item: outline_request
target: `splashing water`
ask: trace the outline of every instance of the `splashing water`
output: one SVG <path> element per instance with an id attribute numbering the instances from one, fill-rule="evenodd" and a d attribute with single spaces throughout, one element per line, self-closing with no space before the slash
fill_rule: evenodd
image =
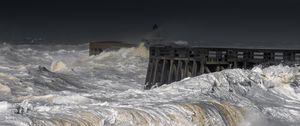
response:
<path id="1" fill-rule="evenodd" d="M 264 68 L 257 66 L 251 70 L 237 69 L 226 70 L 185 79 L 174 83 L 149 90 L 143 90 L 148 60 L 148 50 L 142 45 L 135 48 L 124 48 L 114 51 L 106 51 L 96 56 L 88 56 L 87 45 L 76 45 L 46 47 L 39 45 L 15 45 L 1 44 L 0 50 L 0 125 L 16 125 L 21 126 L 34 125 L 55 126 L 59 125 L 64 126 L 75 125 L 88 126 L 117 125 L 159 125 L 163 126 L 201 125 L 257 126 L 274 125 L 300 125 L 300 80 L 299 67 L 292 67 L 280 65 Z"/>
<path id="2" fill-rule="evenodd" d="M 54 61 L 51 65 L 51 71 L 54 72 L 60 72 L 66 69 L 67 69 L 65 64 L 63 62 L 59 61 Z"/>

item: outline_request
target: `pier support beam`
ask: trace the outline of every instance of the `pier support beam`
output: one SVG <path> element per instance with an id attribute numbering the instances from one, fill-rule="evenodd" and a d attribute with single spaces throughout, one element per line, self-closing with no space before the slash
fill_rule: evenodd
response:
<path id="1" fill-rule="evenodd" d="M 161 69 L 161 73 L 160 77 L 161 76 L 160 80 L 160 84 L 159 87 L 160 85 L 165 83 L 165 76 L 166 62 L 167 62 L 165 58 L 163 61 L 162 71 Z"/>
<path id="2" fill-rule="evenodd" d="M 247 62 L 243 62 L 243 68 L 246 69 L 247 69 Z"/>
<path id="3" fill-rule="evenodd" d="M 210 69 L 209 69 L 206 65 L 205 70 L 207 73 L 211 73 Z"/>
<path id="4" fill-rule="evenodd" d="M 182 70 L 181 71 L 182 67 L 182 61 L 180 60 L 178 60 L 177 70 L 176 71 L 175 80 L 177 81 L 181 80 Z"/>
<path id="5" fill-rule="evenodd" d="M 159 60 L 160 59 L 156 59 L 155 62 L 155 63 L 154 67 L 155 65 L 154 70 L 153 77 L 153 81 L 152 81 L 154 85 L 157 81 L 158 83 L 157 78 L 157 71 Z"/>
<path id="6" fill-rule="evenodd" d="M 172 76 L 174 71 L 173 70 L 174 65 L 174 61 L 172 58 L 170 61 L 170 66 L 168 76 L 168 83 L 174 82 L 173 81 L 173 80 Z"/>
<path id="7" fill-rule="evenodd" d="M 237 68 L 237 61 L 234 61 L 233 68 Z"/>
<path id="8" fill-rule="evenodd" d="M 204 69 L 205 65 L 205 61 L 202 59 L 201 58 L 200 65 L 200 74 L 203 74 L 205 71 L 205 67 Z"/>
<path id="9" fill-rule="evenodd" d="M 193 77 L 197 75 L 197 63 L 194 59 L 193 61 L 192 74 Z"/>
<path id="10" fill-rule="evenodd" d="M 188 76 L 189 68 L 188 70 L 189 66 L 189 61 L 187 60 L 185 60 L 184 71 L 182 78 L 184 78 L 188 77 Z"/>
<path id="11" fill-rule="evenodd" d="M 154 71 L 153 73 L 154 62 L 153 64 L 154 61 L 152 60 L 154 59 L 150 59 L 149 63 L 148 67 L 149 65 L 147 72 L 147 82 L 146 82 L 148 85 L 152 85 L 152 80 Z"/>

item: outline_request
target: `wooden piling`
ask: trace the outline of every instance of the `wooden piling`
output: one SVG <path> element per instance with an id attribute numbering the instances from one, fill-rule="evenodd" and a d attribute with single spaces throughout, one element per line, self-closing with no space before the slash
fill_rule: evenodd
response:
<path id="1" fill-rule="evenodd" d="M 159 59 L 156 59 L 155 62 L 153 75 L 153 79 L 152 82 L 156 84 L 157 82 L 156 77 L 157 79 L 157 71 Z"/>
<path id="2" fill-rule="evenodd" d="M 164 82 L 165 78 L 165 71 L 166 67 L 165 69 L 166 65 L 166 59 L 164 59 L 163 62 L 162 71 L 160 76 L 161 76 L 160 80 L 160 84 L 163 84 L 165 81 Z"/>
<path id="3" fill-rule="evenodd" d="M 176 70 L 175 80 L 177 81 L 181 79 L 181 75 L 182 73 L 181 74 L 182 70 L 181 72 L 182 67 L 181 69 L 182 65 L 182 61 L 180 60 L 178 60 L 178 64 Z"/>
<path id="4" fill-rule="evenodd" d="M 170 66 L 168 76 L 168 82 L 166 83 L 170 83 L 174 81 L 173 80 L 172 75 L 174 71 L 173 70 L 174 65 L 174 61 L 172 58 L 170 61 Z"/>
<path id="5" fill-rule="evenodd" d="M 196 60 L 193 60 L 192 74 L 192 76 L 196 76 L 197 74 L 197 64 Z"/>
<path id="6" fill-rule="evenodd" d="M 205 71 L 205 61 L 202 59 L 200 62 L 200 74 L 203 74 Z"/>

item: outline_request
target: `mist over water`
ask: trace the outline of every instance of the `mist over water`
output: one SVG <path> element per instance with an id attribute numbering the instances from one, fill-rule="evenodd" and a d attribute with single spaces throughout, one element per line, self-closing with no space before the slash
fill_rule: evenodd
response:
<path id="1" fill-rule="evenodd" d="M 250 70 L 240 69 L 233 69 L 197 76 L 149 90 L 143 90 L 148 62 L 148 50 L 142 45 L 135 48 L 124 48 L 113 51 L 107 51 L 95 56 L 88 56 L 88 44 L 76 45 L 20 45 L 0 44 L 0 125 L 22 126 L 33 125 L 55 126 L 59 125 L 63 126 L 76 125 L 86 126 L 119 125 L 167 125 L 171 126 L 194 125 L 265 126 L 300 125 L 300 67 L 279 65 L 264 68 L 258 66 Z"/>

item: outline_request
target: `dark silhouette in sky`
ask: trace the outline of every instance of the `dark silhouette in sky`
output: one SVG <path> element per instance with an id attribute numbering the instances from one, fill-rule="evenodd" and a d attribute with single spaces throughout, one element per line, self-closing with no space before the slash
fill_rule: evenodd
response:
<path id="1" fill-rule="evenodd" d="M 156 30 L 158 29 L 158 28 L 157 24 L 154 24 L 153 28 L 151 29 Z"/>
<path id="2" fill-rule="evenodd" d="M 37 1 L 29 0 L 25 1 L 10 1 L 2 2 L 0 6 L 0 13 L 1 17 L 0 24 L 0 41 L 16 41 L 21 40 L 27 37 L 37 38 L 41 38 L 53 41 L 88 42 L 94 40 L 128 40 L 137 41 L 150 32 L 149 28 L 156 22 L 169 39 L 176 40 L 199 41 L 246 41 L 250 40 L 265 41 L 288 41 L 299 42 L 300 24 L 300 3 L 296 0 L 268 0 L 264 1 L 258 0 L 237 0 L 233 1 L 221 0 L 191 1 L 174 0 L 156 1 L 92 1 L 84 1 L 80 2 L 74 1 Z"/>

